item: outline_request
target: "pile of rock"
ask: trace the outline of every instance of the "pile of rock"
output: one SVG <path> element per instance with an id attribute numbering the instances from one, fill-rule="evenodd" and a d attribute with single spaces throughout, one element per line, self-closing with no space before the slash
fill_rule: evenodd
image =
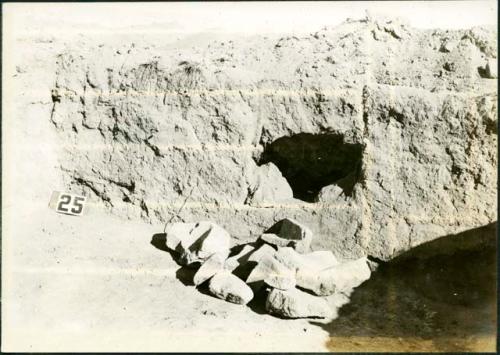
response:
<path id="1" fill-rule="evenodd" d="M 265 308 L 269 313 L 287 318 L 298 318 L 315 317 L 328 318 L 332 316 L 333 310 L 327 301 L 327 297 L 339 293 L 347 293 L 371 277 L 371 271 L 366 258 L 340 263 L 331 251 L 311 251 L 312 231 L 293 219 L 283 219 L 275 224 L 254 242 L 230 248 L 231 241 L 229 233 L 213 222 L 181 223 L 169 224 L 166 229 L 166 246 L 172 251 L 181 265 L 197 268 L 192 281 L 197 286 L 208 286 L 208 290 L 213 296 L 238 304 L 248 304 L 257 294 L 265 296 Z"/>

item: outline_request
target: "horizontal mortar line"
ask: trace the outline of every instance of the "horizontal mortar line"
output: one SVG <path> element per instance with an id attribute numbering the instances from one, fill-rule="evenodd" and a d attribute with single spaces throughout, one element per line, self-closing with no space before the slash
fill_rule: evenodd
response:
<path id="1" fill-rule="evenodd" d="M 478 223 L 477 219 L 474 218 L 467 214 L 464 215 L 456 215 L 450 218 L 448 217 L 437 217 L 433 216 L 425 217 L 427 216 L 421 217 L 417 215 L 409 215 L 399 218 L 402 220 L 407 220 L 407 224 L 418 225 L 416 224 L 434 225 L 438 225 L 444 227 L 454 227 L 458 224 L 465 224 L 465 226 L 459 225 L 458 226 L 466 229 L 470 226 L 484 226 L 485 224 L 492 223 L 494 220 L 488 222 L 484 222 Z"/>
<path id="2" fill-rule="evenodd" d="M 252 145 L 235 145 L 197 144 L 151 144 L 151 145 L 160 149 L 168 150 L 183 149 L 189 150 L 187 149 L 202 151 L 219 151 L 223 150 L 232 151 L 230 150 L 239 151 L 252 151 L 260 148 Z M 100 144 L 84 145 L 79 144 L 71 145 L 67 144 L 63 145 L 62 144 L 57 146 L 71 151 L 72 152 L 82 150 L 80 151 L 99 150 L 106 150 L 114 152 L 115 148 L 111 145 Z M 125 142 L 126 146 L 136 145 L 137 146 L 145 146 L 143 142 Z M 53 148 L 47 147 L 51 149 Z"/>
<path id="3" fill-rule="evenodd" d="M 444 89 L 433 91 L 430 89 L 414 86 L 403 85 L 383 83 L 384 82 L 373 81 L 368 86 L 369 89 L 376 89 L 379 87 L 385 89 L 389 88 L 400 89 L 411 89 L 409 90 L 424 92 L 434 94 L 453 94 L 459 96 L 475 96 L 473 97 L 488 95 L 496 95 L 497 91 L 489 91 L 480 92 L 481 86 L 478 87 L 476 91 L 460 91 Z"/>
<path id="4" fill-rule="evenodd" d="M 15 266 L 3 271 L 7 272 L 29 274 L 64 274 L 73 275 L 78 274 L 85 275 L 83 274 L 104 275 L 121 275 L 125 274 L 130 275 L 145 275 L 164 276 L 175 275 L 177 268 L 154 269 L 140 268 L 103 268 L 86 266 L 70 269 L 59 267 L 15 267 Z"/>
<path id="5" fill-rule="evenodd" d="M 330 89 L 290 90 L 262 89 L 231 89 L 209 90 L 202 90 L 190 89 L 179 91 L 134 90 L 111 92 L 93 92 L 89 91 L 77 93 L 76 91 L 56 89 L 57 93 L 71 97 L 75 96 L 90 97 L 142 97 L 146 96 L 161 97 L 175 97 L 189 95 L 219 96 L 223 95 L 234 96 L 244 95 L 251 96 L 260 96 L 264 95 L 275 96 L 296 96 L 300 97 L 321 95 L 327 97 L 339 97 L 343 94 L 360 94 L 363 89 L 363 85 L 355 88 L 335 89 Z M 394 85 L 380 83 L 368 86 L 376 90 L 377 87 L 398 89 L 405 88 L 437 95 L 449 95 L 471 97 L 478 97 L 488 95 L 496 95 L 496 92 L 487 92 L 469 91 L 465 92 L 449 90 L 438 90 L 433 92 L 428 89 L 424 88 L 401 85 Z"/>
<path id="6" fill-rule="evenodd" d="M 158 148 L 161 150 L 173 150 L 180 149 L 200 151 L 253 151 L 262 149 L 258 146 L 250 145 L 241 145 L 233 144 L 235 145 L 228 144 L 226 145 L 210 144 L 202 144 L 151 144 L 151 146 Z M 59 144 L 56 146 L 67 150 L 72 153 L 80 151 L 89 151 L 94 150 L 111 151 L 115 154 L 115 149 L 113 145 L 99 144 L 86 145 L 78 144 L 73 145 L 67 144 Z M 123 143 L 128 147 L 133 146 L 148 147 L 142 142 L 127 142 Z M 47 145 L 47 149 L 53 150 L 53 148 Z M 124 149 L 123 153 L 129 152 L 128 150 Z M 307 132 L 305 133 L 316 134 L 312 132 Z M 40 146 L 36 149 L 39 150 Z"/>
<path id="7" fill-rule="evenodd" d="M 356 94 L 362 91 L 362 85 L 358 88 L 339 89 L 295 90 L 256 89 L 254 90 L 245 89 L 199 90 L 166 91 L 146 90 L 135 90 L 112 92 L 90 92 L 88 91 L 79 93 L 74 91 L 56 89 L 58 94 L 64 94 L 68 96 L 81 96 L 86 97 L 90 96 L 103 97 L 126 96 L 183 96 L 187 94 L 203 94 L 208 96 L 225 95 L 233 95 L 238 96 L 242 94 L 247 95 L 281 95 L 314 96 L 319 93 L 324 96 L 331 96 L 348 93 L 354 93 Z"/>
<path id="8" fill-rule="evenodd" d="M 223 209 L 252 210 L 273 209 L 273 208 L 286 209 L 312 209 L 316 210 L 319 209 L 359 209 L 359 205 L 339 204 L 325 203 L 319 202 L 315 203 L 311 203 L 277 204 L 267 204 L 259 206 L 254 206 L 243 204 L 223 204 L 197 202 L 179 203 L 149 203 L 146 201 L 148 208 L 155 207 L 165 207 L 169 209 L 177 209 L 181 207 L 185 208 L 203 208 L 216 210 Z M 139 208 L 139 205 L 133 205 Z"/>

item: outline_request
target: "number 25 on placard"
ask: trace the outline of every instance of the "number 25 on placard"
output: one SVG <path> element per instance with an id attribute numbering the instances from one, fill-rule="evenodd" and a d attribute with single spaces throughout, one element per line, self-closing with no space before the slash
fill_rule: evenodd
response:
<path id="1" fill-rule="evenodd" d="M 68 193 L 62 193 L 54 190 L 50 201 L 49 206 L 59 213 L 74 215 L 78 216 L 83 214 L 86 200 L 85 196 L 80 196 Z"/>

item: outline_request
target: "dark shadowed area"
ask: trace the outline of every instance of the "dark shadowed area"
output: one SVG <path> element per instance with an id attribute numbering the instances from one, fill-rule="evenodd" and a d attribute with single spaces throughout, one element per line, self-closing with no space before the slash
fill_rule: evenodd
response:
<path id="1" fill-rule="evenodd" d="M 301 133 L 296 135 L 282 137 L 269 144 L 265 149 L 260 160 L 261 165 L 270 162 L 275 164 L 289 183 L 293 191 L 294 197 L 309 202 L 314 202 L 320 190 L 327 185 L 335 184 L 341 187 L 346 195 L 350 195 L 356 180 L 357 175 L 361 166 L 362 148 L 360 144 L 345 143 L 342 135 L 330 134 L 315 134 Z"/>
<path id="2" fill-rule="evenodd" d="M 451 236 L 447 236 L 419 246 L 380 266 L 370 279 L 355 290 L 351 296 L 351 302 L 342 308 L 337 319 L 326 325 L 318 324 L 330 333 L 328 346 L 331 351 L 397 351 L 495 351 L 497 303 L 497 261 L 496 222 L 492 224 Z"/>

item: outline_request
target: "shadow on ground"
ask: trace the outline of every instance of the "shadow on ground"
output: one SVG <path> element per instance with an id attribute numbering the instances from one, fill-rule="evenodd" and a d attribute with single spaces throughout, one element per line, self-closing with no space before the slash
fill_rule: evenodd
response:
<path id="1" fill-rule="evenodd" d="M 176 277 L 183 285 L 188 286 L 194 286 L 193 279 L 194 275 L 196 272 L 197 268 L 189 267 L 182 265 L 177 262 L 177 255 L 166 247 L 166 237 L 165 233 L 158 233 L 153 235 L 151 242 L 152 245 L 158 249 L 166 252 L 170 254 L 172 258 L 180 267 L 176 272 Z"/>
<path id="2" fill-rule="evenodd" d="M 352 293 L 350 303 L 340 309 L 338 318 L 328 324 L 313 323 L 327 330 L 331 336 L 327 344 L 330 351 L 495 351 L 497 302 L 496 285 L 496 222 L 484 227 L 471 230 L 456 235 L 444 237 L 417 247 L 380 266 L 371 279 L 360 286 Z"/>
<path id="3" fill-rule="evenodd" d="M 193 278 L 199 266 L 199 264 L 190 267 L 181 265 L 177 262 L 178 258 L 177 254 L 166 247 L 166 235 L 163 233 L 157 233 L 152 236 L 151 243 L 154 247 L 170 254 L 172 258 L 179 266 L 179 268 L 176 272 L 176 278 L 186 286 L 194 286 Z M 256 293 L 254 297 L 247 305 L 251 310 L 259 314 L 268 314 L 265 310 L 265 304 L 266 294 L 263 289 L 261 292 Z M 198 291 L 206 295 L 213 297 L 208 290 L 208 281 L 197 286 Z M 251 270 L 246 270 L 249 268 L 241 267 L 235 270 L 234 273 L 243 278 L 245 278 Z M 237 254 L 242 249 L 243 245 L 233 247 L 231 251 L 231 255 Z"/>
<path id="4" fill-rule="evenodd" d="M 332 351 L 461 351 L 494 351 L 496 335 L 496 257 L 496 222 L 486 226 L 432 241 L 417 247 L 380 266 L 370 279 L 352 292 L 350 302 L 339 310 L 339 317 L 328 324 L 310 321 L 331 334 L 327 346 Z M 197 269 L 180 265 L 175 275 L 185 286 L 193 286 L 193 276 Z M 170 254 L 177 261 L 177 255 L 165 247 L 165 234 L 159 233 L 152 236 L 151 245 Z M 265 294 L 259 294 L 247 305 L 256 313 L 265 314 L 264 304 Z M 201 292 L 209 295 L 206 282 L 196 288 Z"/>

